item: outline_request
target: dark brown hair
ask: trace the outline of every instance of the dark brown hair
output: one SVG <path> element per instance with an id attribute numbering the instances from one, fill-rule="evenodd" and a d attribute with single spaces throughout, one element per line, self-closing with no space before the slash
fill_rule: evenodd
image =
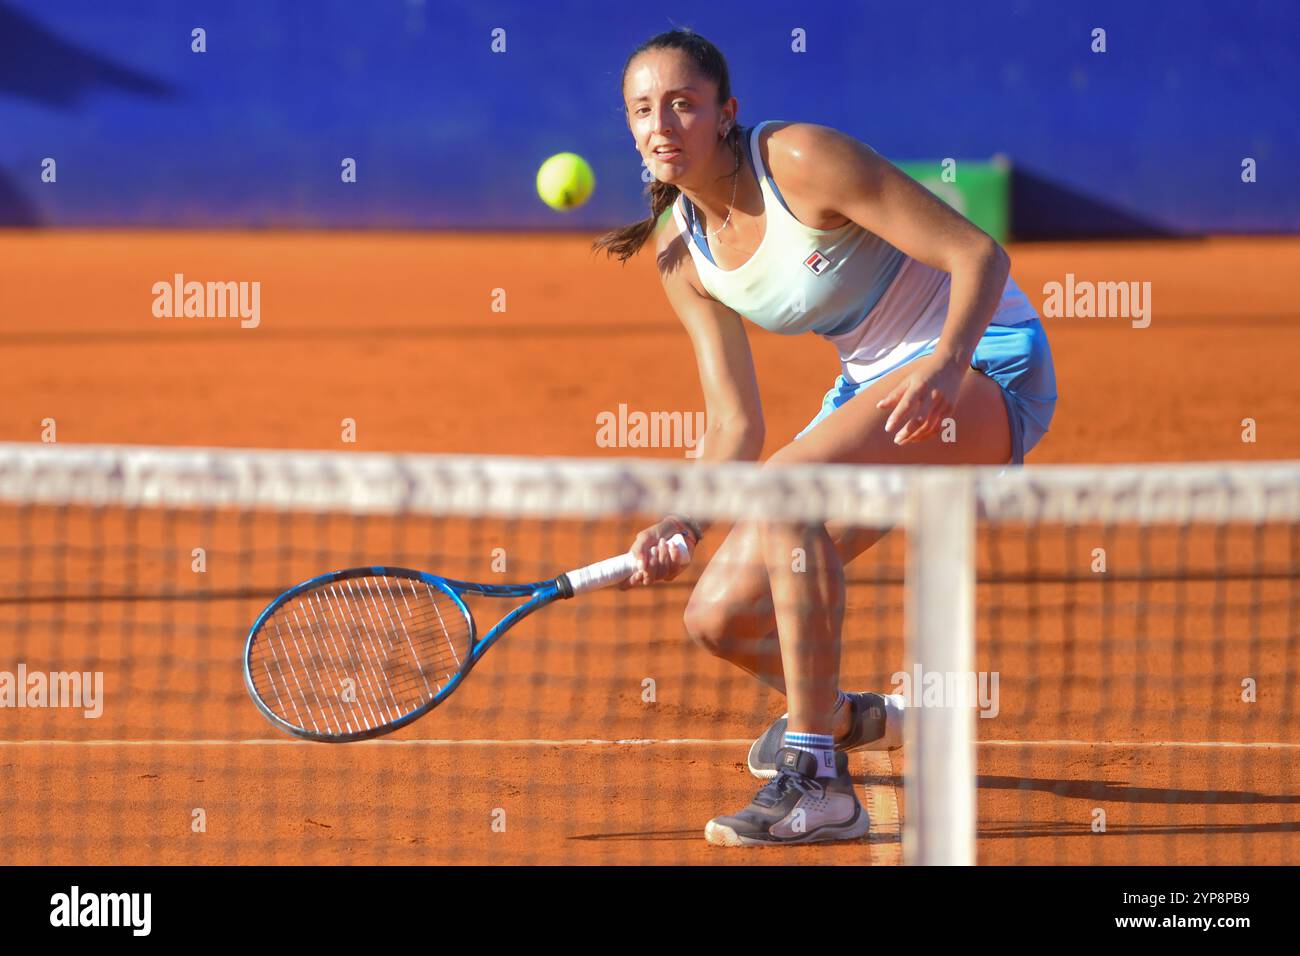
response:
<path id="1" fill-rule="evenodd" d="M 731 97 L 729 73 L 725 58 L 713 43 L 689 30 L 675 29 L 652 37 L 636 48 L 626 60 L 622 73 L 620 90 L 632 61 L 643 52 L 658 49 L 676 49 L 687 55 L 698 72 L 716 83 L 719 106 Z M 651 179 L 646 189 L 651 211 L 648 218 L 606 233 L 595 240 L 592 247 L 594 251 L 604 250 L 608 256 L 617 256 L 621 263 L 634 256 L 653 234 L 659 217 L 673 203 L 680 191 L 675 185 Z M 740 141 L 741 132 L 737 124 L 733 124 L 726 137 L 736 154 L 736 165 L 731 174 L 735 175 L 741 166 Z"/>

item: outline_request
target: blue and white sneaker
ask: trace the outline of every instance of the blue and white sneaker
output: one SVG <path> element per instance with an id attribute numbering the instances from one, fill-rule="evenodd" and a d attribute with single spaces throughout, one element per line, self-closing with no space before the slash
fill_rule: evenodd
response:
<path id="1" fill-rule="evenodd" d="M 836 752 L 836 777 L 816 779 L 817 758 L 809 752 L 792 748 L 782 748 L 775 758 L 781 769 L 772 781 L 763 786 L 749 805 L 736 814 L 714 818 L 706 825 L 705 836 L 710 844 L 721 846 L 773 846 L 860 839 L 868 833 L 869 821 L 867 812 L 858 801 L 848 769 L 847 755 Z"/>
<path id="2" fill-rule="evenodd" d="M 852 709 L 852 723 L 846 736 L 835 741 L 835 751 L 847 753 L 864 750 L 875 751 L 891 751 L 902 747 L 903 724 L 905 700 L 902 695 L 883 695 L 875 693 L 847 693 L 847 703 Z M 778 753 L 782 747 L 789 714 L 782 714 L 751 746 L 748 757 L 748 766 L 752 774 L 761 779 L 771 779 L 777 775 L 776 761 Z"/>

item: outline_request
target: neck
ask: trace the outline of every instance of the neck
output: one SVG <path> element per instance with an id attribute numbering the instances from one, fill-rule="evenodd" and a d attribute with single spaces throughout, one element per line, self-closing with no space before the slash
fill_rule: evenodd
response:
<path id="1" fill-rule="evenodd" d="M 756 200 L 761 207 L 761 197 L 757 196 L 756 179 L 750 174 L 745 145 L 741 140 L 740 147 L 740 164 L 738 172 L 733 177 L 733 172 L 736 168 L 736 152 L 729 142 L 720 144 L 713 165 L 703 182 L 696 186 L 682 186 L 681 190 L 704 218 L 704 225 L 707 230 L 716 230 L 736 210 L 752 209 Z"/>

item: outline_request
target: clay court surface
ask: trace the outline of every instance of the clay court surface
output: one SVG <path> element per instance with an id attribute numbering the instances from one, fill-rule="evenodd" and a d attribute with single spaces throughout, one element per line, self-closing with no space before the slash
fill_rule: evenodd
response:
<path id="1" fill-rule="evenodd" d="M 0 710 L 0 861 L 18 863 L 897 863 L 902 759 L 855 757 L 854 772 L 873 802 L 874 837 L 866 844 L 758 852 L 711 849 L 701 839 L 704 822 L 752 797 L 744 744 L 783 709 L 779 697 L 686 641 L 679 622 L 690 582 L 555 607 L 510 634 L 448 705 L 383 742 L 334 747 L 279 738 L 246 699 L 239 658 L 248 624 L 273 593 L 337 560 L 442 557 L 432 570 L 475 579 L 499 542 L 513 549 L 511 578 L 533 579 L 625 547 L 634 526 L 541 530 L 536 524 L 356 521 L 263 516 L 210 523 L 188 514 L 129 516 L 0 507 L 0 668 L 104 670 L 106 711 L 97 721 L 66 711 Z M 581 456 L 680 456 L 680 450 L 598 448 L 596 415 L 615 410 L 702 410 L 690 343 L 663 298 L 648 257 L 623 267 L 592 258 L 582 236 L 86 232 L 0 234 L 0 441 L 40 441 L 42 419 L 56 420 L 58 442 Z M 1294 720 L 1300 627 L 1294 529 L 1158 530 L 1144 548 L 1130 529 L 1048 530 L 1031 542 L 1013 528 L 980 538 L 979 668 L 1001 673 L 1001 713 L 979 723 L 979 861 L 986 863 L 1292 863 L 1300 861 L 1300 736 Z M 1300 239 L 1013 245 L 1013 275 L 1037 306 L 1046 281 L 1150 281 L 1150 327 L 1119 318 L 1047 319 L 1061 398 L 1051 432 L 1029 459 L 1032 464 L 1300 458 L 1300 318 L 1293 289 Z M 893 535 L 852 567 L 843 683 L 883 691 L 901 659 L 903 539 Z M 750 328 L 773 452 L 810 419 L 838 370 L 832 347 L 812 337 L 785 339 Z M 261 281 L 261 326 L 244 330 L 236 319 L 154 318 L 151 286 L 180 272 L 189 280 Z M 1243 574 L 1151 582 L 1071 583 L 1099 541 L 1121 566 L 1235 568 Z M 195 539 L 207 545 L 213 562 L 197 599 L 188 559 Z M 1061 580 L 1017 584 L 1016 569 L 1046 569 Z M 1258 702 L 1240 703 L 1242 676 L 1257 680 Z M 356 445 L 341 443 L 341 420 L 356 420 Z M 1243 418 L 1257 422 L 1257 442 L 1242 442 Z M 192 831 L 195 808 L 203 809 L 207 832 Z"/>

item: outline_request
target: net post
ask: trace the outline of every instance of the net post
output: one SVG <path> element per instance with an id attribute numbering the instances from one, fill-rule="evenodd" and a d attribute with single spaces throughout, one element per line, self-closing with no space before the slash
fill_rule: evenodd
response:
<path id="1" fill-rule="evenodd" d="M 974 700 L 966 700 L 965 689 L 974 677 L 975 497 L 973 474 L 967 469 L 939 468 L 920 471 L 909 487 L 907 511 L 908 555 L 907 562 L 905 659 L 910 690 L 905 720 L 905 811 L 903 840 L 904 862 L 908 865 L 973 865 L 975 861 L 975 771 Z M 926 675 L 932 675 L 942 699 L 926 698 Z"/>

